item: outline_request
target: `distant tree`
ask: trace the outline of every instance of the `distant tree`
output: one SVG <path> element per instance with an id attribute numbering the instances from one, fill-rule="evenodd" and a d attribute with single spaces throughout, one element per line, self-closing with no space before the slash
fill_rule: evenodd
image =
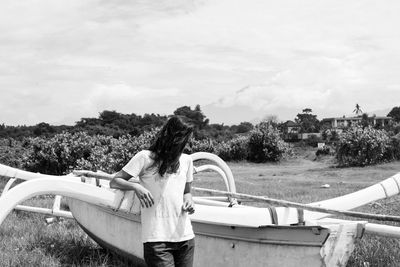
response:
<path id="1" fill-rule="evenodd" d="M 393 107 L 391 111 L 387 114 L 388 117 L 392 117 L 395 122 L 400 122 L 400 106 L 398 107 Z"/>
<path id="2" fill-rule="evenodd" d="M 362 111 L 360 105 L 357 103 L 354 110 L 353 109 L 353 114 L 354 112 L 357 116 L 360 112 L 361 115 Z"/>
<path id="3" fill-rule="evenodd" d="M 248 141 L 248 159 L 254 162 L 279 161 L 285 154 L 289 149 L 287 145 L 283 140 L 280 135 L 279 130 L 266 122 L 262 122 L 256 126 L 251 132 Z"/>
<path id="4" fill-rule="evenodd" d="M 254 127 L 252 123 L 248 122 L 241 122 L 237 127 L 235 132 L 238 133 L 246 133 L 251 131 Z"/>
<path id="5" fill-rule="evenodd" d="M 315 133 L 319 132 L 320 128 L 320 123 L 318 119 L 317 120 L 317 115 L 313 115 L 311 109 L 307 108 L 303 109 L 303 113 L 299 113 L 295 119 L 295 121 L 300 127 L 300 132 L 303 133 Z"/>
<path id="6" fill-rule="evenodd" d="M 237 126 L 230 126 L 222 124 L 208 124 L 206 127 L 199 131 L 195 132 L 195 138 L 200 139 L 211 139 L 215 140 L 219 142 L 224 141 L 226 141 L 230 139 L 234 136 L 236 132 L 235 131 L 237 128 Z"/>
<path id="7" fill-rule="evenodd" d="M 45 135 L 43 136 L 48 136 L 55 133 L 56 131 L 50 124 L 43 122 L 41 122 L 34 127 L 33 131 L 34 135 L 38 136 Z"/>
<path id="8" fill-rule="evenodd" d="M 105 110 L 104 111 L 100 113 L 99 118 L 103 123 L 104 124 L 111 124 L 115 122 L 116 121 L 120 120 L 122 118 L 122 114 L 115 111 L 116 110 L 111 111 Z"/>
<path id="9" fill-rule="evenodd" d="M 105 110 L 99 114 L 99 118 L 83 118 L 76 123 L 74 132 L 79 131 L 84 131 L 91 135 L 100 134 L 108 136 L 119 137 L 123 135 L 129 134 L 133 136 L 137 136 L 153 128 L 161 126 L 167 119 L 167 116 L 152 113 L 150 114 L 145 113 L 143 117 L 134 113 L 130 114 L 124 114 L 114 111 Z"/>
<path id="10" fill-rule="evenodd" d="M 147 114 L 146 112 L 140 122 L 140 125 L 145 126 L 148 128 L 152 128 L 162 126 L 167 119 L 167 116 L 162 116 L 158 114 L 153 114 L 155 113 Z"/>
<path id="11" fill-rule="evenodd" d="M 190 123 L 191 123 L 195 126 L 197 130 L 201 130 L 202 129 L 207 125 L 208 125 L 209 121 L 206 117 L 202 112 L 200 106 L 201 105 L 196 105 L 195 109 L 193 110 L 188 106 L 183 106 L 178 108 L 174 111 L 174 115 L 178 115 L 186 117 Z"/>
<path id="12" fill-rule="evenodd" d="M 81 118 L 79 122 L 78 120 L 75 125 L 75 126 L 80 127 L 84 127 L 90 125 L 100 125 L 101 123 L 101 121 L 99 119 L 95 118 Z"/>

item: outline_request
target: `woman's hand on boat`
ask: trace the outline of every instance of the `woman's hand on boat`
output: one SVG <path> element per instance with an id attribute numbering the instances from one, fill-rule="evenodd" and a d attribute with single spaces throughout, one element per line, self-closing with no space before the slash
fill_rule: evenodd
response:
<path id="1" fill-rule="evenodd" d="M 149 190 L 146 189 L 146 188 L 139 184 L 135 184 L 134 188 L 135 192 L 139 199 L 142 207 L 144 208 L 144 207 L 148 208 L 152 206 L 154 203 L 154 199 L 152 195 Z"/>
<path id="2" fill-rule="evenodd" d="M 195 211 L 195 205 L 193 200 L 192 195 L 191 193 L 186 193 L 188 194 L 184 194 L 184 199 L 183 203 L 182 210 L 189 213 L 189 214 L 193 214 Z"/>

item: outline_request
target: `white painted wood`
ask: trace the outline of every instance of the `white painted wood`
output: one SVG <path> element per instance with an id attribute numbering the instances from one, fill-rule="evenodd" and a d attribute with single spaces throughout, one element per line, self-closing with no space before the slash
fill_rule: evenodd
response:
<path id="1" fill-rule="evenodd" d="M 51 209 L 36 207 L 27 206 L 23 205 L 18 205 L 13 209 L 17 210 L 29 212 L 39 213 L 41 214 L 54 216 L 58 217 L 62 217 L 72 219 L 74 218 L 71 212 L 61 210 L 55 211 Z"/>
<path id="2" fill-rule="evenodd" d="M 53 205 L 52 211 L 54 212 L 58 212 L 60 211 L 61 199 L 62 197 L 60 195 L 56 195 L 54 200 Z"/>
<path id="3" fill-rule="evenodd" d="M 365 232 L 371 234 L 393 238 L 400 238 L 400 227 L 393 226 L 387 225 L 383 225 L 371 223 L 367 223 L 365 226 Z"/>
<path id="4" fill-rule="evenodd" d="M 325 244 L 321 250 L 321 255 L 324 261 L 326 267 L 345 267 L 350 256 L 354 249 L 355 244 L 355 240 L 361 238 L 358 235 L 360 227 L 364 227 L 361 223 L 355 222 L 346 222 L 348 223 L 329 225 L 330 234 Z"/>
<path id="5" fill-rule="evenodd" d="M 349 210 L 365 205 L 372 202 L 399 194 L 400 184 L 400 173 L 399 173 L 381 182 L 366 188 L 349 194 L 326 200 L 317 202 L 310 203 L 310 205 L 327 208 Z M 314 219 L 323 218 L 329 215 L 322 213 L 320 214 L 313 214 L 310 219 Z M 386 192 L 390 194 L 386 194 L 381 183 L 387 188 Z"/>
<path id="6" fill-rule="evenodd" d="M 203 159 L 209 160 L 217 164 L 218 167 L 223 170 L 227 179 L 228 183 L 228 187 L 230 192 L 236 192 L 236 188 L 235 183 L 231 169 L 229 167 L 221 158 L 214 154 L 205 152 L 197 152 L 192 154 L 191 155 L 191 156 L 194 162 L 195 161 Z"/>
<path id="7" fill-rule="evenodd" d="M 385 225 L 372 223 L 368 223 L 367 221 L 363 222 L 365 226 L 365 233 L 393 238 L 400 238 L 400 227 L 389 225 Z M 350 221 L 345 220 L 330 218 L 325 218 L 323 219 L 314 221 L 314 223 L 323 226 L 334 224 L 339 224 L 341 223 L 348 222 Z"/>
<path id="8" fill-rule="evenodd" d="M 13 188 L 4 194 L 0 199 L 0 225 L 5 218 L 12 210 L 16 206 L 22 202 L 35 196 L 46 194 L 55 194 L 74 198 L 91 203 L 106 206 L 113 207 L 115 193 L 108 190 L 74 181 L 72 181 L 68 178 L 59 178 L 56 180 L 51 177 L 47 177 L 43 178 L 37 179 L 27 181 Z"/>
<path id="9" fill-rule="evenodd" d="M 208 164 L 206 165 L 202 165 L 198 167 L 195 167 L 195 173 L 201 172 L 207 170 L 212 170 L 218 173 L 223 179 L 227 191 L 232 192 L 227 178 L 225 172 L 220 168 L 217 166 Z"/>
<path id="10" fill-rule="evenodd" d="M 17 179 L 16 178 L 12 178 L 10 179 L 9 179 L 3 190 L 1 195 L 2 195 L 10 189 L 12 185 Z"/>

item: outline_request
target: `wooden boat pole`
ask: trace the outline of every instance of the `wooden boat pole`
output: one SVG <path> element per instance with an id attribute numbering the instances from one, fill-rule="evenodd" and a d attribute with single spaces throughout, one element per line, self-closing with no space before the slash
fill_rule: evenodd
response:
<path id="1" fill-rule="evenodd" d="M 200 188 L 196 187 L 192 187 L 192 190 L 195 191 L 205 193 L 210 193 L 216 195 L 220 195 L 240 199 L 249 200 L 266 203 L 272 205 L 287 207 L 302 209 L 310 211 L 324 213 L 354 217 L 365 219 L 370 219 L 382 221 L 387 221 L 400 222 L 400 216 L 385 215 L 364 213 L 360 212 L 339 210 L 331 209 L 293 202 L 282 200 L 275 199 L 262 196 L 258 196 L 247 194 L 230 192 L 211 189 Z"/>
<path id="2" fill-rule="evenodd" d="M 352 211 L 338 210 L 326 208 L 321 207 L 282 200 L 274 199 L 266 197 L 240 193 L 236 193 L 218 190 L 201 188 L 196 187 L 192 187 L 192 190 L 199 192 L 211 193 L 211 194 L 246 200 L 267 203 L 267 204 L 285 207 L 289 207 L 301 209 L 316 212 L 347 216 L 365 219 L 371 219 L 381 221 L 389 221 L 400 222 L 400 216 L 386 215 L 365 213 Z M 109 174 L 105 173 L 98 173 L 90 171 L 74 171 L 73 174 L 79 176 L 84 176 L 96 178 L 101 179 L 111 180 L 113 176 Z"/>

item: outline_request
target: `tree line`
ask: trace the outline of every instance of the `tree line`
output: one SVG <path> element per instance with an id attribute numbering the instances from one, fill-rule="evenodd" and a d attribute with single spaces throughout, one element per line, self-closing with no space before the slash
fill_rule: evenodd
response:
<path id="1" fill-rule="evenodd" d="M 318 120 L 316 115 L 312 113 L 312 109 L 308 108 L 304 108 L 301 113 L 298 113 L 294 120 L 299 128 L 299 133 L 315 133 L 322 132 L 326 129 L 326 125 L 323 124 L 322 121 Z M 387 117 L 392 117 L 393 121 L 391 125 L 387 125 L 384 127 L 378 124 L 374 126 L 371 122 L 370 118 L 367 113 L 362 113 L 359 105 L 357 103 L 356 108 L 353 112 L 358 116 L 361 117 L 361 126 L 365 127 L 372 126 L 379 129 L 384 128 L 387 130 L 394 130 L 400 123 L 400 107 L 393 107 L 391 111 L 387 115 Z M 285 123 L 277 123 L 277 127 L 283 132 L 284 132 Z M 398 134 L 398 129 L 394 131 Z"/>
<path id="2" fill-rule="evenodd" d="M 90 135 L 99 135 L 110 136 L 117 138 L 127 135 L 138 136 L 151 129 L 159 127 L 168 119 L 168 115 L 150 114 L 138 115 L 134 113 L 129 114 L 125 114 L 112 110 L 105 110 L 100 112 L 98 118 L 82 118 L 73 125 L 59 125 L 57 126 L 44 122 L 31 126 L 22 125 L 18 126 L 8 126 L 0 123 L 0 138 L 12 138 L 17 140 L 21 140 L 26 137 L 50 137 L 63 132 L 77 133 L 78 132 L 85 132 Z M 255 127 L 251 122 L 242 122 L 236 125 L 212 124 L 202 111 L 200 105 L 196 105 L 193 110 L 190 106 L 183 106 L 176 109 L 172 114 L 183 116 L 195 127 L 195 139 L 213 139 L 217 141 L 226 141 L 233 138 L 237 135 L 248 133 Z M 293 119 L 300 129 L 299 133 L 315 133 L 323 131 L 324 126 L 310 108 L 306 108 Z M 284 134 L 286 125 L 284 122 L 279 122 L 276 116 L 270 116 L 264 120 L 280 130 Z M 393 118 L 394 123 L 400 124 L 400 107 L 395 107 L 386 115 Z M 368 126 L 368 121 L 367 118 L 362 121 L 363 126 Z M 366 117 L 366 114 L 361 115 Z"/>
<path id="3" fill-rule="evenodd" d="M 0 126 L 0 138 L 11 138 L 21 140 L 26 137 L 52 137 L 63 132 L 77 133 L 78 132 L 85 132 L 90 135 L 99 135 L 110 136 L 117 138 L 127 135 L 138 136 L 149 130 L 162 126 L 168 118 L 168 115 L 163 115 L 151 113 L 151 114 L 138 115 L 134 113 L 129 114 L 125 114 L 112 110 L 105 110 L 100 112 L 98 118 L 82 118 L 73 125 L 59 125 L 57 126 L 44 122 L 31 126 L 22 125 L 18 126 L 9 126 L 2 124 Z M 183 106 L 176 109 L 172 114 L 186 117 L 187 121 L 194 126 L 196 139 L 213 139 L 222 141 L 232 138 L 236 135 L 246 133 L 253 129 L 253 125 L 249 122 L 242 122 L 238 125 L 210 124 L 208 119 L 202 111 L 200 105 L 196 105 L 193 110 L 190 106 Z"/>

